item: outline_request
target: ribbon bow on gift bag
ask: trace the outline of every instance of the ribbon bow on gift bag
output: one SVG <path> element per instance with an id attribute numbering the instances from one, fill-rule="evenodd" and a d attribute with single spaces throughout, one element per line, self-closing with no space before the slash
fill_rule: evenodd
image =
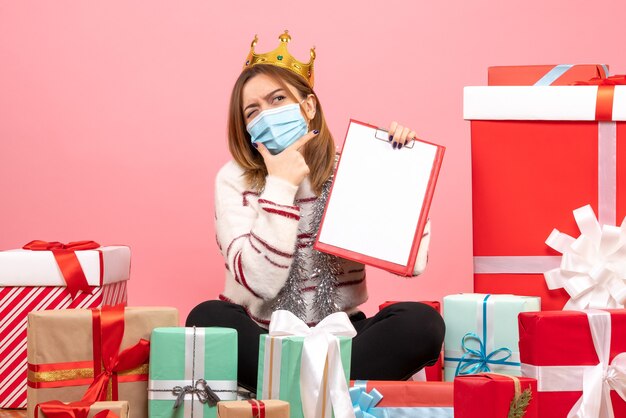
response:
<path id="1" fill-rule="evenodd" d="M 338 336 L 355 337 L 357 333 L 345 312 L 333 313 L 311 328 L 289 311 L 283 310 L 278 310 L 272 313 L 269 330 L 270 337 L 287 336 L 304 336 L 301 364 L 300 385 L 303 412 L 305 418 L 318 418 L 323 416 L 330 417 L 331 403 L 335 418 L 351 418 L 355 417 L 342 365 Z M 323 402 L 329 398 L 330 402 Z"/>

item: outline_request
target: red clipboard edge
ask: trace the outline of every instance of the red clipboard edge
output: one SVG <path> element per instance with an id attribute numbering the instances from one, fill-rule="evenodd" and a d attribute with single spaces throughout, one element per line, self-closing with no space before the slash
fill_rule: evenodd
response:
<path id="1" fill-rule="evenodd" d="M 365 255 L 324 243 L 319 242 L 319 232 L 323 227 L 328 206 L 326 206 L 320 225 L 313 248 L 316 250 L 333 254 L 343 258 L 380 268 L 402 276 L 412 276 L 416 259 L 424 229 L 427 221 L 431 203 L 446 147 L 416 138 L 415 140 L 437 147 L 436 153 L 427 190 L 425 194 L 421 212 L 413 242 L 407 263 L 407 265 L 401 265 L 377 258 Z M 354 123 L 377 129 L 381 129 L 373 125 L 353 119 L 351 118 L 347 127 L 341 152 L 335 173 L 339 171 L 342 156 L 350 126 Z M 335 183 L 333 182 L 329 195 L 329 200 L 332 195 Z"/>

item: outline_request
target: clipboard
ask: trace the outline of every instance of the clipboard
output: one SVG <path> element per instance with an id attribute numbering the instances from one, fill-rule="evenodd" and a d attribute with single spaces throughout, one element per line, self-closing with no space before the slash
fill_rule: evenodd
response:
<path id="1" fill-rule="evenodd" d="M 426 223 L 445 148 L 417 138 L 402 149 L 392 149 L 387 131 L 368 124 L 351 119 L 348 128 L 332 186 L 314 246 L 316 250 L 380 268 L 402 276 L 412 276 L 420 243 Z"/>

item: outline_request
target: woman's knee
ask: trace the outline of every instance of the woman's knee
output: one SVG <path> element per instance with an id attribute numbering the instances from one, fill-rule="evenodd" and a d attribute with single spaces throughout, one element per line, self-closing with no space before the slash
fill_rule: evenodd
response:
<path id="1" fill-rule="evenodd" d="M 212 326 L 221 326 L 223 322 L 233 315 L 234 311 L 243 310 L 239 305 L 219 300 L 209 300 L 199 304 L 193 308 L 187 317 L 185 325 L 188 327 L 193 326 L 205 327 Z"/>
<path id="2" fill-rule="evenodd" d="M 438 311 L 427 304 L 416 302 L 401 302 L 386 307 L 385 310 L 389 310 L 386 315 L 393 316 L 397 316 L 400 321 L 403 325 L 403 332 L 406 332 L 406 338 L 415 341 L 419 341 L 436 357 L 441 350 L 445 335 L 445 324 L 442 317 Z"/>

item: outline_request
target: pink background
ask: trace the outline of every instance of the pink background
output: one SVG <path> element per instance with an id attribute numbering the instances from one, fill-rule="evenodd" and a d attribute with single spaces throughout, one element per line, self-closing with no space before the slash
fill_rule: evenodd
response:
<path id="1" fill-rule="evenodd" d="M 214 174 L 229 158 L 226 142 L 226 114 L 230 90 L 241 69 L 254 34 L 259 33 L 258 51 L 273 50 L 283 29 L 291 29 L 291 53 L 306 60 L 309 46 L 317 45 L 316 88 L 336 140 L 341 144 L 350 117 L 385 127 L 393 118 L 414 128 L 420 137 L 448 147 L 431 212 L 433 236 L 427 273 L 409 281 L 372 268 L 368 272 L 370 299 L 363 307 L 371 315 L 384 300 L 436 300 L 447 294 L 472 290 L 471 196 L 469 123 L 462 120 L 462 86 L 485 84 L 488 65 L 576 63 L 609 63 L 613 74 L 626 71 L 626 57 L 623 52 L 625 2 L 605 1 L 598 7 L 589 2 L 567 0 L 419 2 L 389 0 L 384 2 L 290 1 L 112 1 L 2 2 L 0 9 L 0 249 L 16 248 L 33 239 L 66 241 L 92 239 L 104 244 L 129 244 L 133 252 L 130 304 L 137 305 L 175 305 L 183 318 L 196 303 L 218 296 L 224 282 L 223 263 L 214 239 L 213 212 Z"/>

